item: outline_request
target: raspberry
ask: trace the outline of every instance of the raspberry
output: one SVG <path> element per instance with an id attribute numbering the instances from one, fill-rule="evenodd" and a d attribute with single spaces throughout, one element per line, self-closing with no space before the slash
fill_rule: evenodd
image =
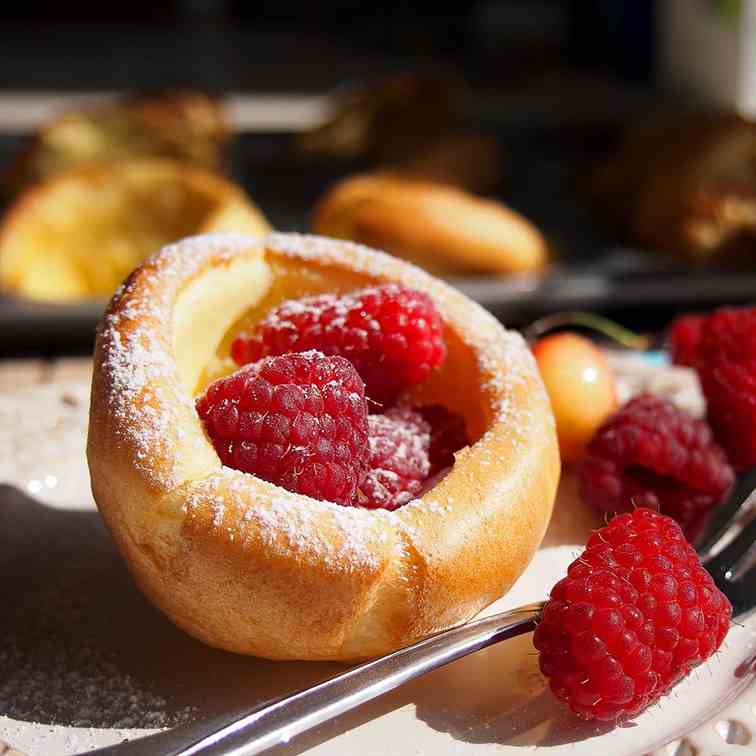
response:
<path id="1" fill-rule="evenodd" d="M 231 346 L 232 357 L 239 364 L 252 362 L 266 356 L 317 349 L 328 355 L 340 355 L 349 358 L 365 382 L 367 395 L 376 402 L 389 405 L 403 389 L 424 381 L 432 370 L 441 366 L 447 356 L 440 316 L 428 295 L 396 284 L 388 284 L 360 290 L 343 296 L 328 294 L 283 302 L 251 330 L 236 337 Z"/>
<path id="2" fill-rule="evenodd" d="M 677 318 L 670 324 L 667 334 L 668 347 L 673 363 L 682 366 L 693 367 L 697 366 L 703 326 L 707 319 L 706 315 L 688 314 Z"/>
<path id="3" fill-rule="evenodd" d="M 701 356 L 704 361 L 712 359 L 725 359 L 729 361 L 750 360 L 756 359 L 756 307 L 746 307 L 742 308 L 723 308 L 715 312 L 707 318 L 702 330 L 700 349 Z"/>
<path id="4" fill-rule="evenodd" d="M 707 417 L 719 442 L 723 445 L 736 469 L 744 469 L 756 464 L 756 308 L 730 308 L 719 310 L 707 319 L 703 327 L 700 348 L 701 358 L 696 368 L 707 405 Z"/>
<path id="5" fill-rule="evenodd" d="M 418 411 L 430 427 L 430 437 L 429 458 L 431 465 L 431 474 L 435 473 L 454 464 L 454 453 L 470 443 L 467 433 L 464 419 L 444 406 L 437 404 L 421 406 Z"/>
<path id="6" fill-rule="evenodd" d="M 700 381 L 707 401 L 707 417 L 718 439 L 727 451 L 734 467 L 738 470 L 743 470 L 756 464 L 756 361 L 743 364 L 720 362 L 712 363 L 699 370 Z"/>
<path id="7" fill-rule="evenodd" d="M 360 505 L 370 508 L 382 508 L 393 510 L 405 504 L 420 493 L 430 472 L 429 449 L 431 441 L 430 427 L 420 413 L 407 407 L 389 409 L 384 415 L 370 415 L 369 422 L 370 470 L 359 488 L 365 499 Z"/>
<path id="8" fill-rule="evenodd" d="M 718 650 L 729 629 L 732 607 L 705 570 L 677 524 L 670 518 L 647 509 L 639 509 L 616 517 L 590 537 L 582 555 L 569 566 L 567 577 L 558 582 L 552 589 L 533 638 L 542 671 L 549 679 L 552 692 L 582 718 L 610 721 L 632 717 L 667 692 L 675 683 Z"/>
<path id="9" fill-rule="evenodd" d="M 711 431 L 705 423 L 688 415 L 669 401 L 650 395 L 642 395 L 631 400 L 601 426 L 587 448 L 587 453 L 580 470 L 581 497 L 599 510 L 611 512 L 626 511 L 633 506 L 643 506 L 659 510 L 673 517 L 684 527 L 692 527 L 698 518 L 723 500 L 734 480 L 734 474 L 721 448 L 712 440 Z"/>
<path id="10" fill-rule="evenodd" d="M 223 464 L 255 475 L 292 491 L 320 499 L 349 504 L 353 501 L 359 483 L 366 473 L 369 459 L 367 408 L 362 380 L 348 360 L 338 356 L 329 357 L 313 350 L 305 353 L 271 357 L 243 367 L 230 376 L 216 380 L 196 402 L 197 411 Z"/>

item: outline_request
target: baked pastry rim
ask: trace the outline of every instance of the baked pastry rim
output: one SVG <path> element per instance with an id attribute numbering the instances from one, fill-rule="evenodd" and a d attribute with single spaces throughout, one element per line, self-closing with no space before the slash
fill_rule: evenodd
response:
<path id="1" fill-rule="evenodd" d="M 95 499 L 136 579 L 147 595 L 183 628 L 211 645 L 272 658 L 354 659 L 388 651 L 428 633 L 465 620 L 502 594 L 522 572 L 543 536 L 551 512 L 559 471 L 558 451 L 549 404 L 532 357 L 519 335 L 504 331 L 495 319 L 455 290 L 409 264 L 352 243 L 288 234 L 274 234 L 262 240 L 224 234 L 189 238 L 165 248 L 139 268 L 113 298 L 97 337 L 88 452 Z M 203 431 L 190 394 L 179 375 L 173 343 L 172 316 L 183 290 L 212 272 L 247 264 L 252 271 L 265 255 L 278 255 L 302 265 L 345 267 L 375 281 L 397 280 L 430 293 L 446 321 L 474 351 L 482 377 L 481 390 L 492 410 L 491 425 L 474 445 L 462 451 L 448 476 L 420 499 L 392 512 L 343 507 L 298 496 L 243 472 L 223 468 Z M 249 585 L 250 574 L 264 577 L 265 585 Z M 229 592 L 227 598 L 217 595 L 220 581 Z"/>

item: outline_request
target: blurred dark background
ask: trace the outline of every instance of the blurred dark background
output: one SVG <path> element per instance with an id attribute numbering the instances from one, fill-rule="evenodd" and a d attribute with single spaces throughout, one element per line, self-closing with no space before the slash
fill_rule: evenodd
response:
<path id="1" fill-rule="evenodd" d="M 4 3 L 0 11 L 0 87 L 58 89 L 125 88 L 187 84 L 224 91 L 232 89 L 319 91 L 338 85 L 350 77 L 379 76 L 400 67 L 419 64 L 448 66 L 479 83 L 515 87 L 527 76 L 561 67 L 610 72 L 628 82 L 646 84 L 653 70 L 653 2 L 642 0 L 630 3 L 618 0 L 524 1 L 487 1 L 438 4 L 335 2 L 309 2 L 190 0 L 157 3 L 134 0 L 128 3 L 72 2 L 32 2 Z"/>
<path id="2" fill-rule="evenodd" d="M 158 3 L 30 2 L 0 6 L 0 95 L 139 92 L 189 87 L 236 99 L 284 95 L 310 107 L 346 91 L 410 71 L 457 82 L 462 127 L 495 140 L 501 148 L 501 179 L 485 192 L 530 218 L 547 238 L 554 258 L 546 276 L 526 284 L 514 279 L 460 281 L 458 285 L 509 323 L 522 325 L 543 314 L 566 309 L 597 309 L 637 329 L 658 330 L 676 313 L 694 308 L 752 300 L 756 287 L 750 261 L 744 275 L 712 273 L 655 249 L 600 218 L 590 191 L 590 176 L 632 129 L 662 116 L 713 106 L 694 91 L 674 86 L 662 75 L 660 31 L 670 18 L 684 21 L 687 6 L 727 32 L 738 17 L 740 4 L 707 0 L 647 0 L 477 1 L 450 5 L 387 3 L 188 0 Z M 294 132 L 283 123 L 256 122 L 248 114 L 228 153 L 228 174 L 245 188 L 277 229 L 309 231 L 313 206 L 329 187 L 345 176 L 377 167 L 365 159 L 318 159 L 296 152 Z M 0 347 L 7 353 L 27 349 L 52 351 L 91 344 L 92 310 L 70 310 L 71 329 L 44 337 L 46 313 L 28 325 L 28 311 L 0 299 L 0 319 L 8 335 Z M 0 164 L 7 164 L 29 137 L 26 128 L 3 128 L 0 116 Z M 719 56 L 719 49 L 680 49 L 684 60 Z M 756 196 L 756 169 L 748 188 Z"/>

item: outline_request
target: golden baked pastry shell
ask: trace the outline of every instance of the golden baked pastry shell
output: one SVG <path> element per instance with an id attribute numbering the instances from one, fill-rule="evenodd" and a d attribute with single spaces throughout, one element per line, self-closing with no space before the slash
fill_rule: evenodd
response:
<path id="1" fill-rule="evenodd" d="M 218 175 L 185 163 L 169 160 L 150 159 L 128 161 L 78 168 L 37 185 L 23 193 L 10 208 L 0 224 L 0 287 L 7 292 L 30 299 L 64 302 L 108 296 L 145 257 L 173 240 L 198 232 L 233 230 L 260 236 L 271 230 L 266 220 L 241 189 Z"/>
<path id="2" fill-rule="evenodd" d="M 494 318 L 454 289 L 403 261 L 350 243 L 315 237 L 275 234 L 261 241 L 238 235 L 202 235 L 165 248 L 138 268 L 111 302 L 97 337 L 88 446 L 93 492 L 99 508 L 135 578 L 147 596 L 186 632 L 217 648 L 276 659 L 349 660 L 379 655 L 469 618 L 507 591 L 528 564 L 549 522 L 559 474 L 559 457 L 551 409 L 532 356 L 520 335 L 506 331 Z M 417 402 L 442 402 L 464 416 L 473 444 L 460 451 L 450 472 L 422 497 L 393 512 L 346 507 L 297 495 L 244 472 L 222 467 L 194 409 L 194 398 L 225 358 L 231 334 L 284 298 L 322 291 L 341 291 L 392 280 L 429 293 L 446 323 L 448 362 L 414 393 Z"/>

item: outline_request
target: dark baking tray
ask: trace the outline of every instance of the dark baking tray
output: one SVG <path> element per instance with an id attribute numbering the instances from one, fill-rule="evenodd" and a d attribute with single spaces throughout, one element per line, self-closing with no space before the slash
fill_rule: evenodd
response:
<path id="1" fill-rule="evenodd" d="M 689 270 L 655 254 L 621 244 L 597 223 L 582 188 L 593 164 L 615 144 L 619 133 L 616 126 L 593 125 L 488 127 L 489 133 L 499 141 L 504 157 L 501 183 L 492 193 L 532 219 L 546 234 L 555 251 L 555 262 L 543 275 L 531 277 L 457 279 L 453 283 L 508 323 L 520 325 L 547 313 L 568 309 L 595 309 L 633 326 L 657 329 L 676 312 L 756 299 L 756 273 L 715 273 Z M 369 169 L 363 162 L 307 157 L 297 150 L 292 134 L 240 134 L 229 152 L 229 171 L 260 205 L 274 226 L 282 230 L 308 231 L 313 205 L 328 187 L 345 175 Z M 73 305 L 41 305 L 0 296 L 0 353 L 31 351 L 54 353 L 89 346 L 103 303 L 89 302 Z M 21 136 L 0 136 L 0 166 L 6 163 L 21 145 Z"/>

